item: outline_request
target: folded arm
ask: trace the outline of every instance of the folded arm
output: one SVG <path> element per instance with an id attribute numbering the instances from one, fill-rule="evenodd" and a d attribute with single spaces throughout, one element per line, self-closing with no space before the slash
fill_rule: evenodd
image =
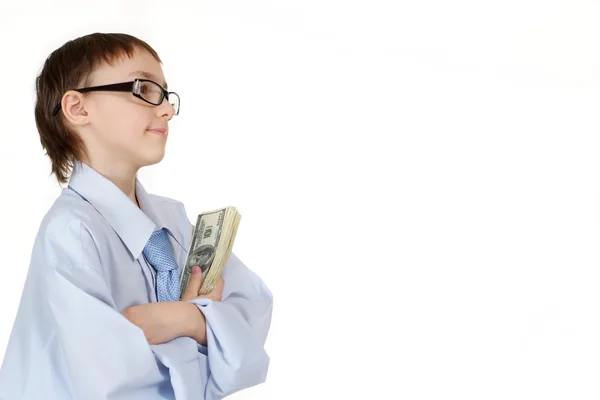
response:
<path id="1" fill-rule="evenodd" d="M 146 339 L 144 331 L 126 319 L 112 297 L 111 288 L 92 237 L 80 221 L 65 222 L 57 227 L 58 221 L 36 240 L 32 261 L 32 274 L 28 279 L 22 300 L 23 311 L 19 313 L 15 335 L 6 360 L 3 381 L 15 381 L 11 386 L 21 393 L 23 399 L 45 398 L 50 399 L 97 399 L 172 398 L 174 393 L 185 391 L 197 393 L 203 391 L 208 379 L 208 368 L 202 368 L 207 358 L 200 354 L 190 356 L 189 348 L 195 348 L 195 342 L 188 338 L 179 338 L 163 346 L 151 346 Z M 168 368 L 175 389 L 166 381 L 157 358 Z M 193 380 L 185 377 L 188 372 L 194 374 Z M 35 384 L 31 385 L 31 379 L 35 379 Z"/>
<path id="2" fill-rule="evenodd" d="M 130 323 L 115 309 L 111 299 L 109 289 L 101 276 L 93 269 L 85 267 L 74 269 L 59 269 L 55 272 L 52 285 L 49 289 L 48 297 L 51 315 L 55 322 L 55 333 L 53 338 L 48 344 L 59 357 L 58 380 L 67 386 L 72 399 L 101 399 L 139 396 L 143 394 L 150 395 L 149 387 L 155 386 L 162 378 L 152 351 L 141 329 Z"/>
<path id="3" fill-rule="evenodd" d="M 264 348 L 271 322 L 273 302 L 272 294 L 260 278 L 246 267 L 236 255 L 232 253 L 224 269 L 222 276 L 225 282 L 222 301 L 215 301 L 205 298 L 198 298 L 189 301 L 197 306 L 205 316 L 207 346 L 198 345 L 200 352 L 208 355 L 209 375 L 206 390 L 206 399 L 219 399 L 235 392 L 265 382 L 270 359 Z"/>

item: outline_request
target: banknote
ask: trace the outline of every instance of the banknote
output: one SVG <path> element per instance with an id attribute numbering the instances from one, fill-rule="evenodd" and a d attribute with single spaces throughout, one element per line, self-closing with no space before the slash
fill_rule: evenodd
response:
<path id="1" fill-rule="evenodd" d="M 199 266 L 203 274 L 203 282 L 199 291 L 198 295 L 208 294 L 214 289 L 230 256 L 238 229 L 241 216 L 235 207 L 229 206 L 222 208 L 205 212 L 198 215 L 192 235 L 187 257 L 182 274 L 180 284 L 182 298 L 188 285 L 193 266 Z"/>

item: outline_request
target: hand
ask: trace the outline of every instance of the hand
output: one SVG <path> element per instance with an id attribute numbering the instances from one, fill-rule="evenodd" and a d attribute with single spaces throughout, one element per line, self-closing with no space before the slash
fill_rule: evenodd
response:
<path id="1" fill-rule="evenodd" d="M 176 301 L 160 302 L 139 305 L 130 307 L 121 312 L 128 320 L 143 330 L 149 344 L 159 344 L 167 342 L 177 337 L 184 336 L 191 336 L 190 332 L 194 331 L 199 323 L 198 318 L 203 320 L 203 316 L 198 310 L 196 306 L 188 302 Z"/>
<path id="2" fill-rule="evenodd" d="M 182 298 L 183 301 L 186 301 L 198 298 L 208 298 L 214 301 L 222 301 L 222 294 L 224 285 L 224 281 L 222 277 L 220 277 L 213 291 L 205 295 L 198 295 L 200 289 L 203 281 L 203 275 L 200 268 L 197 266 L 192 267 L 192 273 L 186 289 Z"/>

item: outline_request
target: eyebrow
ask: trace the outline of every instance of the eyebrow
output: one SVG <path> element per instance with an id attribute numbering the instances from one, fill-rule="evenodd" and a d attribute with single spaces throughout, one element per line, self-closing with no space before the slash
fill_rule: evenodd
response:
<path id="1" fill-rule="evenodd" d="M 135 71 L 129 74 L 129 76 L 138 75 L 143 77 L 147 79 L 152 79 L 150 80 L 158 81 L 157 77 L 154 75 L 148 72 L 140 70 L 136 71 Z M 163 82 L 162 85 L 165 90 L 168 90 L 168 84 L 165 82 Z"/>

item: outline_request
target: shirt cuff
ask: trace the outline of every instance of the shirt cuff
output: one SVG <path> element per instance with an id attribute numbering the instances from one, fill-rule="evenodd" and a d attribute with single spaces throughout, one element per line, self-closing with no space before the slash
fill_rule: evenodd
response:
<path id="1" fill-rule="evenodd" d="M 193 300 L 189 300 L 189 302 L 195 305 L 200 309 L 209 305 L 212 303 L 212 299 L 202 298 L 198 298 Z M 208 356 L 208 351 L 207 346 L 205 346 L 197 342 L 198 353 L 199 352 L 207 356 Z"/>

